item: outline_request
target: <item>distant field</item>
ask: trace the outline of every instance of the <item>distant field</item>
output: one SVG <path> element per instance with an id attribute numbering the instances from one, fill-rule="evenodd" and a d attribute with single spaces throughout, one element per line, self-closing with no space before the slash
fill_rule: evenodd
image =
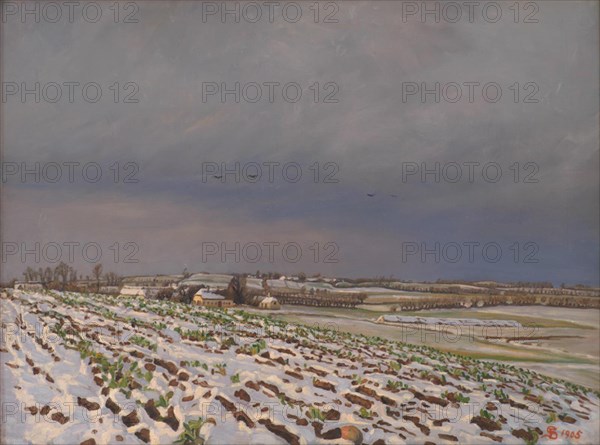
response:
<path id="1" fill-rule="evenodd" d="M 560 375 L 565 366 L 569 366 L 569 375 L 571 380 L 600 389 L 600 375 L 589 371 L 600 366 L 600 360 L 598 348 L 600 311 L 534 306 L 521 307 L 505 306 L 451 310 L 433 310 L 413 312 L 396 312 L 395 314 L 425 317 L 463 318 L 487 320 L 511 320 L 519 322 L 526 329 L 520 334 L 513 330 L 500 331 L 505 339 L 486 339 L 481 336 L 482 329 L 474 331 L 474 338 L 465 335 L 455 342 L 446 341 L 435 334 L 435 329 L 428 329 L 413 333 L 415 327 L 404 327 L 375 324 L 374 319 L 387 312 L 368 310 L 364 305 L 358 309 L 328 308 L 312 308 L 300 306 L 284 306 L 280 313 L 273 313 L 272 316 L 291 322 L 298 322 L 332 327 L 337 330 L 350 332 L 355 334 L 374 335 L 415 344 L 432 346 L 445 351 L 484 360 L 493 360 L 511 363 L 544 364 L 543 368 L 553 375 Z M 516 336 L 535 337 L 536 340 L 524 342 L 506 341 Z M 493 330 L 487 330 L 487 335 L 496 335 Z"/>
<path id="2" fill-rule="evenodd" d="M 588 325 L 564 320 L 552 319 L 536 316 L 528 316 L 489 312 L 470 310 L 459 310 L 445 311 L 429 311 L 401 312 L 402 315 L 410 315 L 426 317 L 468 318 L 487 320 L 493 319 L 508 320 L 513 320 L 518 322 L 525 326 L 533 326 L 549 328 L 553 327 L 562 328 L 595 329 Z"/>
<path id="3" fill-rule="evenodd" d="M 586 323 L 535 316 L 514 315 L 500 312 L 491 312 L 489 307 L 486 311 L 479 309 L 436 310 L 418 311 L 412 311 L 392 312 L 385 310 L 385 306 L 376 306 L 372 308 L 366 305 L 357 306 L 357 309 L 339 308 L 312 308 L 304 306 L 286 306 L 282 309 L 296 312 L 313 313 L 316 315 L 322 315 L 329 314 L 335 316 L 344 316 L 353 318 L 372 319 L 384 313 L 395 313 L 401 315 L 428 317 L 465 318 L 470 318 L 486 320 L 493 319 L 519 321 L 523 326 L 551 328 L 563 328 L 594 329 L 594 327 Z"/>

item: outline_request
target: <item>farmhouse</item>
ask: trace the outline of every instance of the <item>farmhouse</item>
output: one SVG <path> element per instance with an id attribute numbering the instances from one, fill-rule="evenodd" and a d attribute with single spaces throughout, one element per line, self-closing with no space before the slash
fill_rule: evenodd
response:
<path id="1" fill-rule="evenodd" d="M 259 302 L 258 307 L 261 309 L 276 310 L 280 310 L 281 306 L 279 302 L 276 298 L 272 297 L 269 296 L 264 298 Z"/>
<path id="2" fill-rule="evenodd" d="M 202 306 L 207 307 L 212 307 L 225 308 L 234 306 L 233 301 L 226 298 L 220 295 L 209 292 L 205 289 L 200 289 L 194 296 L 193 300 L 193 304 Z"/>

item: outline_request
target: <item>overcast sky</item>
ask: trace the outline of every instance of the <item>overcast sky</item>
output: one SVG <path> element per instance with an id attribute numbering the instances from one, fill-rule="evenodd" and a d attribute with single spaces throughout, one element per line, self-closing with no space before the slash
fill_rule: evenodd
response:
<path id="1" fill-rule="evenodd" d="M 87 276 L 93 266 L 76 246 L 71 260 L 64 242 L 99 243 L 104 269 L 122 274 L 179 272 L 183 270 L 224 272 L 266 270 L 348 276 L 383 275 L 412 280 L 458 279 L 538 280 L 599 285 L 599 179 L 598 2 L 538 2 L 539 11 L 521 9 L 517 24 L 509 2 L 500 2 L 503 17 L 493 24 L 476 8 L 471 24 L 465 9 L 459 22 L 403 14 L 402 2 L 337 2 L 337 9 L 322 1 L 317 24 L 310 2 L 299 3 L 303 18 L 292 24 L 295 10 L 276 7 L 272 23 L 264 16 L 254 24 L 252 9 L 236 23 L 231 17 L 204 16 L 201 2 L 137 2 L 138 9 L 122 10 L 116 24 L 109 2 L 101 3 L 103 15 L 96 24 L 85 21 L 77 8 L 72 24 L 64 17 L 57 23 L 5 14 L 2 39 L 4 79 L 4 161 L 21 169 L 47 166 L 46 176 L 55 176 L 48 163 L 61 163 L 63 177 L 56 183 L 5 171 L 2 195 L 3 279 L 19 276 L 26 266 L 45 267 L 55 254 L 51 243 L 63 244 L 62 258 Z M 226 163 L 231 170 L 237 162 L 263 165 L 261 178 L 203 175 L 207 165 Z M 262 98 L 252 104 L 257 89 L 248 86 L 245 97 L 210 95 L 203 100 L 203 90 L 215 85 L 233 89 L 236 82 L 261 84 Z M 452 104 L 456 89 L 449 85 L 438 104 L 432 95 L 402 95 L 413 85 L 435 85 L 460 84 L 463 96 Z M 78 166 L 71 184 L 65 162 L 98 163 L 104 176 L 96 183 L 83 180 Z M 65 82 L 98 83 L 103 95 L 96 103 L 88 103 L 77 86 L 71 104 Z M 55 97 L 52 82 L 62 85 L 62 98 L 54 103 L 31 95 L 9 94 L 13 85 L 33 89 L 37 81 L 47 97 Z M 433 169 L 437 161 L 449 178 L 402 174 L 415 166 Z M 240 261 L 205 251 L 216 243 L 235 251 L 235 241 L 240 243 Z M 282 98 L 282 86 L 294 82 L 301 87 L 302 97 L 296 102 Z M 283 179 L 281 165 L 294 162 L 303 170 L 297 183 L 293 167 Z M 495 88 L 482 93 L 482 85 L 496 82 L 503 94 L 494 104 Z M 481 176 L 484 165 L 501 166 L 502 178 L 493 183 L 494 167 Z M 406 254 L 413 248 L 435 250 L 439 242 L 439 255 Z M 22 249 L 36 250 L 39 241 L 40 262 L 30 253 L 22 263 Z M 265 82 L 279 82 L 271 104 Z M 461 165 L 463 176 L 456 184 L 449 181 L 455 174 L 454 163 Z M 464 82 L 478 82 L 471 102 Z M 278 162 L 271 183 L 265 162 Z M 282 245 L 301 246 L 300 258 L 292 248 L 284 257 Z M 474 162 L 474 181 L 468 181 L 468 162 Z M 274 263 L 269 260 L 268 242 L 274 242 Z M 138 23 L 121 23 L 128 12 Z M 123 103 L 128 92 L 138 103 Z M 462 247 L 462 257 L 456 261 L 456 244 Z M 114 178 L 116 161 L 121 172 L 116 184 Z M 264 249 L 257 262 L 255 243 Z M 119 87 L 118 103 L 114 103 L 115 81 Z M 138 183 L 123 182 L 128 172 Z M 538 23 L 523 23 L 529 13 Z M 338 23 L 323 23 L 328 14 Z M 127 254 L 138 263 L 124 263 Z M 320 100 L 314 100 L 317 81 Z"/>

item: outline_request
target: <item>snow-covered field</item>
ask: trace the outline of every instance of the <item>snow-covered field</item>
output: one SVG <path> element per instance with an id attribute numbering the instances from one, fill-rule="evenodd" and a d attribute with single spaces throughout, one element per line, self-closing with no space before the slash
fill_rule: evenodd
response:
<path id="1" fill-rule="evenodd" d="M 515 321 L 507 320 L 488 320 L 448 318 L 426 317 L 409 316 L 389 315 L 383 315 L 377 319 L 377 323 L 406 324 L 439 325 L 464 326 L 476 326 L 499 327 L 521 327 L 521 324 Z"/>
<path id="2" fill-rule="evenodd" d="M 586 388 L 511 366 L 446 354 L 425 346 L 414 346 L 388 340 L 290 324 L 241 310 L 210 310 L 167 302 L 66 293 L 32 294 L 15 291 L 2 300 L 2 334 L 0 348 L 2 415 L 2 443 L 160 443 L 257 443 L 265 444 L 339 443 L 515 443 L 590 444 L 599 442 L 599 396 Z"/>
<path id="3" fill-rule="evenodd" d="M 278 290 L 284 289 L 297 290 L 304 288 L 307 292 L 311 290 L 324 290 L 335 293 L 365 293 L 368 297 L 367 301 L 377 301 L 377 299 L 382 299 L 394 302 L 398 299 L 404 298 L 408 296 L 422 296 L 428 294 L 389 289 L 375 286 L 367 287 L 355 287 L 351 286 L 338 288 L 329 283 L 308 281 L 300 282 L 291 280 L 273 279 L 268 279 L 267 283 L 271 289 Z M 204 285 L 213 288 L 226 289 L 233 275 L 218 274 L 197 273 L 182 281 L 182 284 L 191 285 Z M 246 281 L 246 286 L 251 289 L 260 290 L 263 288 L 262 279 L 252 278 L 248 277 Z"/>

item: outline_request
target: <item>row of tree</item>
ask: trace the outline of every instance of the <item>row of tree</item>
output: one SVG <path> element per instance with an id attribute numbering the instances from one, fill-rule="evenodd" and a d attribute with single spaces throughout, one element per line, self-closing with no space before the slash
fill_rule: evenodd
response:
<path id="1" fill-rule="evenodd" d="M 24 281 L 29 282 L 39 282 L 45 286 L 49 287 L 53 284 L 59 284 L 63 290 L 69 285 L 81 284 L 84 280 L 83 275 L 78 275 L 77 270 L 63 262 L 61 262 L 53 268 L 49 267 L 44 268 L 40 267 L 36 269 L 28 266 L 23 273 Z M 117 274 L 113 272 L 107 272 L 103 274 L 103 265 L 100 263 L 94 265 L 92 272 L 93 279 L 96 284 L 96 290 L 99 290 L 101 283 L 111 286 L 117 286 L 121 284 L 122 278 Z M 91 280 L 89 275 L 86 275 L 85 280 L 86 284 L 89 284 Z"/>

